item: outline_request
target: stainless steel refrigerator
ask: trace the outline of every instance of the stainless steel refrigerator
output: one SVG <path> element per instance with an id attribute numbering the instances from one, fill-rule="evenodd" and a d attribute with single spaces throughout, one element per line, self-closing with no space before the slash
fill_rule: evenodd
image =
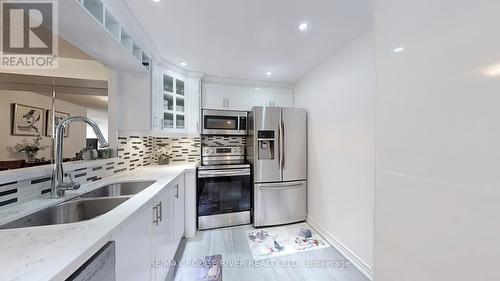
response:
<path id="1" fill-rule="evenodd" d="M 254 188 L 254 225 L 257 227 L 298 222 L 306 220 L 307 138 L 306 124 L 307 120 L 305 109 L 268 107 L 254 107 L 249 115 L 249 136 L 247 140 L 247 157 L 253 168 Z"/>

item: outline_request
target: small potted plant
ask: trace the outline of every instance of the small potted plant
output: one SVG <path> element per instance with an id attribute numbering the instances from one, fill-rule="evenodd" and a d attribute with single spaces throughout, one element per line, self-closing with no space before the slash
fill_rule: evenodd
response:
<path id="1" fill-rule="evenodd" d="M 26 162 L 31 163 L 33 163 L 37 161 L 36 156 L 39 151 L 48 148 L 48 145 L 41 145 L 40 140 L 43 138 L 39 135 L 38 135 L 33 139 L 33 143 L 27 143 L 25 142 L 16 144 L 14 148 L 18 152 L 22 152 L 25 154 L 26 158 Z"/>
<path id="2" fill-rule="evenodd" d="M 169 163 L 170 150 L 166 147 L 162 147 L 155 151 L 153 155 L 158 159 L 158 165 L 168 165 Z"/>

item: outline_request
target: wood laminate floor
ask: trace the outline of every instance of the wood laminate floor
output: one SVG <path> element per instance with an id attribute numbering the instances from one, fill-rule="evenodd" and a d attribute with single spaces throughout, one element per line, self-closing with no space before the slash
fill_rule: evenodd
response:
<path id="1" fill-rule="evenodd" d="M 332 247 L 325 249 L 304 252 L 281 258 L 269 260 L 265 263 L 258 264 L 253 259 L 246 240 L 246 231 L 253 229 L 252 225 L 204 231 L 198 231 L 195 237 L 191 239 L 184 239 L 181 248 L 178 252 L 179 265 L 170 276 L 176 281 L 198 281 L 197 277 L 196 261 L 206 256 L 217 255 L 222 255 L 223 264 L 222 281 L 301 281 L 305 280 L 318 281 L 328 280 L 337 281 L 369 281 L 366 277 L 353 266 L 337 251 Z"/>

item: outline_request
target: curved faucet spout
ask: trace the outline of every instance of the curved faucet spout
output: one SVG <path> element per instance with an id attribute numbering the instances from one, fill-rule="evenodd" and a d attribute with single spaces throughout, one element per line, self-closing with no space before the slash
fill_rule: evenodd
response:
<path id="1" fill-rule="evenodd" d="M 62 165 L 63 161 L 63 145 L 64 131 L 67 127 L 67 126 L 73 122 L 83 122 L 89 125 L 93 130 L 96 136 L 101 147 L 105 148 L 109 146 L 100 129 L 96 122 L 86 117 L 80 116 L 75 116 L 64 119 L 57 127 L 55 134 L 55 143 L 54 145 L 55 149 L 54 154 L 55 162 L 52 175 L 51 188 L 51 198 L 57 198 L 64 195 L 64 191 L 70 189 L 78 189 L 80 185 L 72 182 L 68 183 L 64 183 L 64 173 Z"/>

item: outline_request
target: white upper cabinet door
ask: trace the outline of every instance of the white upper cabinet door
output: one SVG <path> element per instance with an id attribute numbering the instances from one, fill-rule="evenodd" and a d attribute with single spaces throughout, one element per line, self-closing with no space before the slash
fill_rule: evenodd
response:
<path id="1" fill-rule="evenodd" d="M 273 99 L 273 106 L 280 107 L 293 107 L 293 94 L 291 90 L 283 90 L 279 89 L 281 90 L 274 90 Z"/>
<path id="2" fill-rule="evenodd" d="M 224 86 L 220 85 L 203 85 L 203 89 L 202 102 L 203 109 L 225 109 L 226 101 L 226 90 Z"/>
<path id="3" fill-rule="evenodd" d="M 251 110 L 252 107 L 257 106 L 280 107 L 293 107 L 293 93 L 291 89 L 284 88 L 262 87 L 251 87 L 242 85 L 211 83 L 205 83 L 203 86 L 203 94 L 202 99 L 203 109 L 233 110 L 246 111 Z"/>
<path id="4" fill-rule="evenodd" d="M 251 88 L 250 91 L 249 102 L 250 106 L 249 107 L 250 109 L 255 106 L 272 106 L 273 98 L 273 94 L 269 89 L 261 88 Z"/>
<path id="5" fill-rule="evenodd" d="M 188 90 L 187 107 L 188 105 L 187 114 L 187 120 L 186 120 L 188 132 L 192 133 L 199 134 L 201 130 L 200 129 L 200 100 L 201 96 L 200 87 L 201 83 L 199 78 L 188 78 Z"/>
<path id="6" fill-rule="evenodd" d="M 153 67 L 153 84 L 152 99 L 153 97 L 152 107 L 156 110 L 152 110 L 151 119 L 153 124 L 152 131 L 166 132 L 177 134 L 181 134 L 198 135 L 200 131 L 200 100 L 201 90 L 200 78 L 191 77 L 187 77 L 166 69 L 158 68 Z"/>
<path id="7" fill-rule="evenodd" d="M 227 88 L 226 86 L 226 108 L 224 109 L 233 110 L 237 110 L 248 111 L 249 109 L 249 88 L 247 87 L 232 86 L 228 86 Z"/>

